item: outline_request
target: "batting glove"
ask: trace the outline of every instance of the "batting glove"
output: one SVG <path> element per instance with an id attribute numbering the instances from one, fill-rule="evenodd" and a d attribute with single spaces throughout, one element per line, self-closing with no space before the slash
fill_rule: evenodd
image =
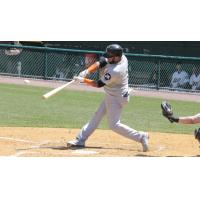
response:
<path id="1" fill-rule="evenodd" d="M 73 79 L 76 83 L 79 83 L 84 82 L 84 78 L 79 76 L 74 76 Z"/>
<path id="2" fill-rule="evenodd" d="M 80 72 L 78 76 L 84 78 L 88 75 L 90 74 L 88 70 L 87 69 L 85 70 L 81 72 Z"/>

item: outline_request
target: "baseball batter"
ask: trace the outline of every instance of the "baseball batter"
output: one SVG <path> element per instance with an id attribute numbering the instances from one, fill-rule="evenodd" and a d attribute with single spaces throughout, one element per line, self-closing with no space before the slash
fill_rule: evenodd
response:
<path id="1" fill-rule="evenodd" d="M 68 147 L 85 147 L 85 142 L 88 138 L 95 130 L 98 126 L 104 116 L 107 115 L 107 117 L 110 129 L 119 134 L 123 136 L 136 141 L 142 144 L 143 150 L 144 152 L 148 151 L 148 141 L 149 137 L 147 132 L 137 131 L 125 125 L 120 122 L 120 117 L 123 107 L 129 102 L 128 83 L 128 61 L 125 55 L 123 55 L 123 50 L 121 46 L 117 44 L 111 44 L 106 49 L 106 53 L 96 62 L 87 69 L 81 72 L 79 76 L 75 76 L 74 79 L 77 82 L 83 82 L 91 86 L 101 88 L 99 87 L 104 87 L 105 93 L 105 97 L 98 109 L 91 120 L 86 124 L 83 127 L 77 136 L 76 139 L 67 143 Z M 86 78 L 86 76 L 96 71 L 96 70 L 100 70 L 100 80 L 96 81 L 92 80 Z"/>

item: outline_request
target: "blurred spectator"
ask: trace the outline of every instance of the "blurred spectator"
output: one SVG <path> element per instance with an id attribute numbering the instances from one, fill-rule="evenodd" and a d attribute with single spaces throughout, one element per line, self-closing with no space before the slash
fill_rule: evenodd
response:
<path id="1" fill-rule="evenodd" d="M 17 73 L 20 78 L 21 74 L 22 67 L 21 64 L 22 66 L 21 61 L 18 61 L 17 64 Z"/>
<path id="2" fill-rule="evenodd" d="M 12 48 L 8 48 L 5 50 L 5 54 L 8 56 L 7 69 L 7 73 L 10 74 L 18 74 L 16 75 L 21 76 L 21 68 L 20 53 L 22 52 L 22 48 L 10 47 Z M 10 44 L 12 44 L 16 45 L 21 46 L 20 42 L 18 41 L 13 41 L 15 42 L 10 42 Z"/>
<path id="3" fill-rule="evenodd" d="M 21 53 L 22 49 L 23 48 L 19 48 L 11 47 L 13 48 L 9 48 L 5 50 L 5 54 L 9 56 L 15 56 Z M 19 45 L 17 46 L 21 45 L 19 41 L 14 41 L 13 44 L 15 45 Z"/>
<path id="4" fill-rule="evenodd" d="M 62 71 L 64 74 L 64 78 L 67 79 L 71 79 L 75 76 L 77 76 L 83 69 L 84 71 L 85 65 L 84 67 L 85 63 L 85 58 L 83 56 L 79 56 L 73 57 L 75 56 L 69 56 L 67 55 L 63 57 L 62 62 Z"/>
<path id="5" fill-rule="evenodd" d="M 165 71 L 163 67 L 160 66 L 162 65 L 159 66 L 159 62 L 157 61 L 156 60 L 155 65 L 149 77 L 148 82 L 150 85 L 154 86 L 158 86 L 165 87 L 169 85 L 168 75 L 166 74 L 168 74 L 166 70 Z M 160 67 L 160 72 L 159 74 L 159 69 Z"/>
<path id="6" fill-rule="evenodd" d="M 73 76 L 76 75 L 77 75 L 81 72 L 82 68 L 81 64 L 76 63 L 74 67 L 73 68 Z"/>
<path id="7" fill-rule="evenodd" d="M 96 54 L 92 53 L 86 53 L 85 56 L 85 67 L 87 68 L 92 65 L 92 64 L 96 62 L 97 56 Z"/>
<path id="8" fill-rule="evenodd" d="M 150 75 L 149 80 L 148 78 L 148 83 L 151 85 L 156 86 L 158 83 L 158 71 L 157 67 L 155 67 Z"/>
<path id="9" fill-rule="evenodd" d="M 64 78 L 64 74 L 61 70 L 61 69 L 57 67 L 56 69 L 55 78 L 62 79 Z"/>
<path id="10" fill-rule="evenodd" d="M 176 66 L 176 70 L 178 70 L 173 73 L 170 85 L 170 87 L 180 89 L 180 88 L 185 89 L 189 88 L 189 77 L 188 73 L 183 70 L 182 71 L 182 67 L 180 63 L 179 62 Z"/>
<path id="11" fill-rule="evenodd" d="M 192 71 L 192 75 L 191 75 L 189 84 L 190 84 L 192 90 L 199 90 L 200 88 L 200 76 L 199 72 L 198 72 L 196 67 L 193 67 Z"/>

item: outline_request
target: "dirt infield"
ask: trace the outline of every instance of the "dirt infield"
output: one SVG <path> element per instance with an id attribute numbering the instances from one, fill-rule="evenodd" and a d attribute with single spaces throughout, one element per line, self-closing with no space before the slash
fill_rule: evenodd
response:
<path id="1" fill-rule="evenodd" d="M 86 144 L 86 148 L 82 149 L 71 150 L 66 148 L 66 141 L 73 139 L 78 131 L 79 130 L 74 129 L 50 128 L 36 128 L 2 127 L 0 130 L 0 144 L 1 148 L 0 152 L 0 156 L 32 157 L 74 157 L 79 156 L 83 157 L 90 156 L 100 156 L 98 157 L 107 156 L 117 157 L 126 156 L 160 156 L 164 157 L 179 156 L 200 156 L 200 150 L 199 145 L 192 135 L 178 134 L 156 133 L 150 133 L 150 151 L 145 153 L 142 152 L 142 149 L 140 144 L 120 136 L 113 132 L 108 130 L 97 130 L 88 140 Z"/>

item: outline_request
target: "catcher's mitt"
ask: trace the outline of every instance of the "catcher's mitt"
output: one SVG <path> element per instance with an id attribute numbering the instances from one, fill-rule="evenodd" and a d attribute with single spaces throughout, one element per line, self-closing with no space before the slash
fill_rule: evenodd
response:
<path id="1" fill-rule="evenodd" d="M 196 129 L 195 129 L 194 133 L 195 139 L 197 139 L 200 144 L 200 128 Z"/>
<path id="2" fill-rule="evenodd" d="M 165 117 L 172 123 L 175 121 L 171 118 L 173 118 L 173 113 L 171 105 L 167 102 L 165 101 L 164 100 L 161 104 L 162 113 L 164 117 Z"/>

